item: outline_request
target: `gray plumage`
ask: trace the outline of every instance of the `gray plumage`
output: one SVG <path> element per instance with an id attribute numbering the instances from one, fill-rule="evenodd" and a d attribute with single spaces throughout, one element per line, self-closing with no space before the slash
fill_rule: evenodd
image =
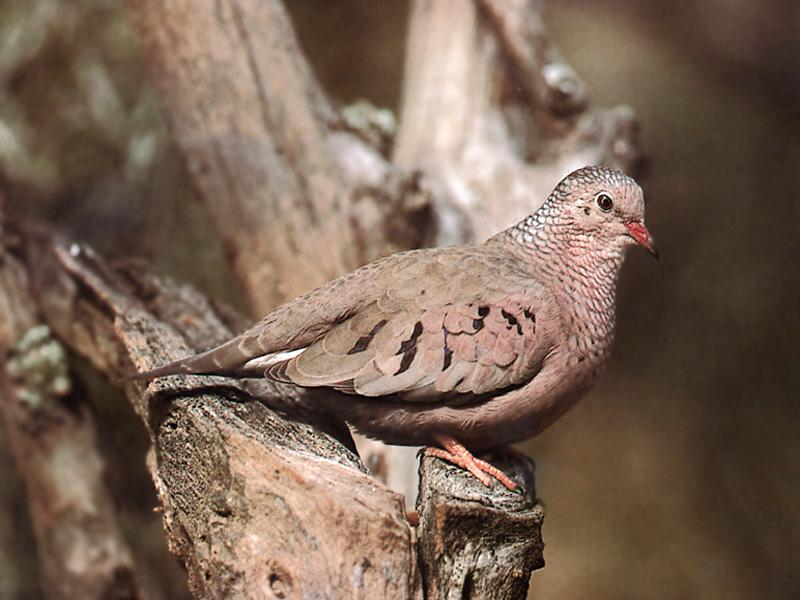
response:
<path id="1" fill-rule="evenodd" d="M 434 444 L 440 435 L 455 438 L 474 450 L 486 449 L 530 437 L 552 423 L 591 387 L 608 356 L 613 339 L 616 283 L 626 247 L 635 241 L 655 252 L 644 222 L 644 203 L 640 186 L 620 172 L 600 167 L 586 167 L 566 176 L 536 213 L 481 244 L 410 251 L 386 257 L 283 305 L 240 336 L 213 350 L 140 375 L 146 378 L 182 373 L 219 374 L 233 377 L 262 376 L 309 389 L 307 401 L 346 420 L 362 433 L 395 444 Z"/>

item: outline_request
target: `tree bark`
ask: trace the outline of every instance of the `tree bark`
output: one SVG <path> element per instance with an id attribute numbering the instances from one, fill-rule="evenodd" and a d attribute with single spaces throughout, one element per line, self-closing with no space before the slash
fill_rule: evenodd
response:
<path id="1" fill-rule="evenodd" d="M 284 402 L 297 392 L 262 385 L 259 395 L 225 381 L 192 377 L 142 384 L 125 383 L 127 394 L 148 430 L 153 444 L 149 465 L 160 500 L 170 548 L 186 566 L 192 591 L 203 598 L 256 597 L 380 597 L 415 598 L 418 578 L 412 528 L 406 520 L 402 499 L 370 477 L 355 455 L 322 429 L 348 436 L 339 424 L 323 423 L 307 424 L 284 420 L 262 403 L 278 393 Z M 26 236 L 24 263 L 34 277 L 37 298 L 50 326 L 79 353 L 116 382 L 136 368 L 142 370 L 196 350 L 197 345 L 229 337 L 230 313 L 214 309 L 208 301 L 190 288 L 154 278 L 135 266 L 112 269 L 85 246 L 55 244 L 39 236 Z"/>
<path id="2" fill-rule="evenodd" d="M 419 552 L 426 597 L 452 600 L 501 600 L 526 597 L 531 572 L 544 566 L 541 531 L 544 515 L 543 507 L 536 498 L 532 462 L 520 459 L 516 453 L 496 453 L 491 459 L 493 463 L 521 484 L 520 492 L 489 490 L 462 470 L 425 456 L 420 464 L 419 529 Z"/>
<path id="3" fill-rule="evenodd" d="M 194 183 L 218 231 L 253 315 L 261 316 L 281 302 L 355 268 L 366 260 L 419 243 L 420 232 L 385 221 L 389 205 L 412 216 L 424 211 L 424 202 L 418 201 L 413 179 L 389 173 L 379 152 L 353 135 L 325 99 L 299 47 L 282 3 L 277 0 L 189 1 L 128 0 L 127 5 L 146 61 L 162 97 L 175 138 L 185 158 Z M 382 210 L 370 210 L 370 204 L 382 204 Z"/>
<path id="4" fill-rule="evenodd" d="M 0 354 L 4 357 L 0 362 L 0 411 L 9 447 L 24 483 L 29 512 L 35 533 L 45 589 L 51 598 L 139 598 L 148 596 L 137 576 L 129 546 L 121 534 L 113 504 L 103 481 L 104 462 L 98 450 L 94 420 L 70 376 L 67 357 L 63 347 L 40 322 L 26 269 L 6 247 L 9 242 L 0 227 Z"/>
<path id="5" fill-rule="evenodd" d="M 527 0 L 414 0 L 408 43 L 404 93 L 399 129 L 395 133 L 375 110 L 363 107 L 337 114 L 326 99 L 301 52 L 280 1 L 237 0 L 222 7 L 210 1 L 160 3 L 150 0 L 127 0 L 143 51 L 198 189 L 222 237 L 254 316 L 260 317 L 277 302 L 383 254 L 427 243 L 459 243 L 484 239 L 536 209 L 562 175 L 587 163 L 608 163 L 632 172 L 641 164 L 636 124 L 629 108 L 599 111 L 591 107 L 586 87 L 548 41 L 539 16 L 539 3 Z M 369 465 L 385 480 L 408 493 L 410 452 L 361 441 Z M 471 585 L 473 590 L 489 590 L 495 580 L 487 571 L 477 571 L 486 583 Z M 455 523 L 469 512 L 453 509 L 450 527 L 461 532 Z M 424 504 L 436 501 L 423 482 Z M 509 598 L 521 590 L 518 579 L 508 589 Z M 243 160 L 241 147 L 258 160 Z M 518 570 L 528 574 L 536 560 Z"/>
<path id="6" fill-rule="evenodd" d="M 443 244 L 485 239 L 525 217 L 541 205 L 558 180 L 570 171 L 588 164 L 609 164 L 631 173 L 642 167 L 637 123 L 627 106 L 601 112 L 591 107 L 585 85 L 560 57 L 543 31 L 538 0 L 414 0 L 407 47 L 403 97 L 393 163 L 405 169 L 423 169 L 437 193 L 438 239 Z"/>
<path id="7" fill-rule="evenodd" d="M 356 266 L 352 234 L 348 223 L 349 199 L 326 146 L 323 123 L 334 115 L 311 77 L 280 1 L 237 0 L 222 2 L 180 0 L 167 3 L 156 0 L 128 0 L 128 5 L 143 53 L 166 106 L 175 138 L 184 155 L 193 181 L 213 219 L 238 278 L 255 313 L 264 313 L 279 303 Z M 282 93 L 267 93 L 278 86 Z"/>
<path id="8" fill-rule="evenodd" d="M 236 0 L 231 2 L 130 0 L 126 3 L 146 60 L 194 183 L 220 235 L 227 256 L 254 318 L 259 318 L 280 303 L 381 256 L 418 246 L 431 236 L 427 190 L 416 174 L 392 169 L 381 150 L 382 140 L 392 132 L 383 132 L 368 105 L 340 117 L 327 102 L 301 50 L 282 3 L 277 0 Z M 415 452 L 358 439 L 367 463 L 381 467 L 386 482 L 390 477 L 404 492 L 416 488 L 415 471 L 407 469 Z"/>

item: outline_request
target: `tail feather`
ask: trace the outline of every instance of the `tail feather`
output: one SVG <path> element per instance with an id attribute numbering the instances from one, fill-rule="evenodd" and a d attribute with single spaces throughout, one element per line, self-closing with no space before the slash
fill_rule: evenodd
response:
<path id="1" fill-rule="evenodd" d="M 148 381 L 156 378 L 173 375 L 187 374 L 235 376 L 239 374 L 239 370 L 249 359 L 254 358 L 242 350 L 239 338 L 237 338 L 197 355 L 192 356 L 169 363 L 151 370 L 136 374 L 130 377 L 129 381 Z"/>

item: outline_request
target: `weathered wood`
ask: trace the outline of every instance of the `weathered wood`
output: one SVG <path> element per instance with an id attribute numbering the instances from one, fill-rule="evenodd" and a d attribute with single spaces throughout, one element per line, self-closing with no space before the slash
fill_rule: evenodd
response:
<path id="1" fill-rule="evenodd" d="M 416 175 L 391 171 L 375 140 L 366 140 L 330 108 L 301 51 L 282 3 L 277 0 L 237 0 L 222 3 L 209 0 L 182 0 L 166 3 L 155 0 L 128 0 L 127 5 L 145 59 L 162 99 L 177 143 L 185 158 L 193 182 L 211 216 L 253 316 L 260 317 L 280 303 L 379 256 L 418 245 L 425 237 L 426 199 L 418 190 Z"/>
<path id="2" fill-rule="evenodd" d="M 496 483 L 490 490 L 464 471 L 437 459 L 424 456 L 420 466 L 420 496 L 417 504 L 419 515 L 419 552 L 426 597 L 444 600 L 513 600 L 526 598 L 531 572 L 544 566 L 541 530 L 544 516 L 543 507 L 536 498 L 533 463 L 514 453 L 496 453 L 490 460 L 519 484 L 518 490 L 512 493 Z"/>
<path id="3" fill-rule="evenodd" d="M 210 0 L 182 0 L 166 3 L 156 0 L 128 0 L 127 5 L 146 61 L 194 183 L 213 221 L 253 317 L 260 318 L 278 304 L 378 257 L 419 246 L 429 240 L 432 226 L 428 191 L 418 174 L 393 169 L 385 157 L 394 126 L 366 103 L 350 109 L 341 117 L 331 109 L 302 53 L 282 3 L 277 0 L 237 0 L 221 3 Z M 369 464 L 393 464 L 391 476 L 407 489 L 415 485 L 414 471 L 407 468 L 411 453 L 376 443 L 360 444 Z"/>
<path id="4" fill-rule="evenodd" d="M 130 548 L 122 535 L 112 501 L 103 481 L 105 465 L 98 448 L 94 420 L 79 390 L 75 388 L 70 375 L 66 353 L 61 345 L 40 322 L 26 269 L 6 248 L 7 238 L 0 251 L 0 403 L 0 418 L 3 422 L 7 441 L 25 488 L 28 509 L 35 533 L 44 588 L 50 598 L 131 598 L 148 597 L 136 572 Z"/>
<path id="5" fill-rule="evenodd" d="M 219 379 L 176 377 L 148 384 L 126 384 L 128 396 L 149 431 L 153 446 L 148 463 L 159 495 L 170 548 L 186 565 L 192 589 L 197 597 L 297 597 L 420 598 L 423 588 L 417 563 L 416 534 L 406 518 L 402 498 L 371 478 L 356 457 L 322 427 L 341 437 L 348 435 L 330 423 L 307 424 L 283 419 L 265 404 L 287 405 L 300 392 L 263 382 L 253 389 Z M 88 248 L 75 244 L 54 243 L 42 232 L 27 232 L 16 255 L 22 269 L 32 275 L 34 295 L 48 323 L 76 351 L 117 382 L 135 366 L 140 370 L 191 351 L 194 346 L 229 336 L 226 323 L 236 320 L 229 311 L 216 309 L 193 289 L 154 277 L 135 264 L 111 268 Z M 480 576 L 491 573 L 482 566 L 486 552 L 503 554 L 514 578 L 527 581 L 532 565 L 520 536 L 533 535 L 528 544 L 537 544 L 538 529 L 529 526 L 523 503 L 500 486 L 486 489 L 461 471 L 438 460 L 426 459 L 420 500 L 423 564 L 433 578 L 433 562 L 455 563 Z M 529 462 L 512 457 L 497 463 L 519 480 L 531 498 L 535 497 Z M 475 516 L 492 521 L 507 539 L 504 543 L 475 526 Z M 444 508 L 447 514 L 446 531 L 431 526 L 429 516 Z M 439 543 L 437 536 L 466 543 L 470 548 Z M 444 589 L 440 573 L 426 589 Z M 519 583 L 497 589 L 522 590 Z M 486 506 L 468 506 L 476 497 Z"/>
<path id="6" fill-rule="evenodd" d="M 283 8 L 277 0 L 194 1 L 128 0 L 127 5 L 145 58 L 167 109 L 166 113 L 193 180 L 225 245 L 235 273 L 255 314 L 262 314 L 279 303 L 356 266 L 355 248 L 349 223 L 349 196 L 326 144 L 325 122 L 334 116 L 311 76 Z"/>
<path id="7" fill-rule="evenodd" d="M 273 401 L 289 402 L 299 392 L 263 384 L 256 394 L 224 380 L 182 376 L 145 385 L 126 383 L 128 397 L 147 428 L 153 445 L 149 465 L 160 499 L 169 546 L 186 566 L 192 591 L 200 598 L 259 597 L 292 597 L 415 598 L 419 587 L 413 530 L 406 519 L 402 498 L 372 479 L 353 453 L 320 427 L 347 437 L 338 424 L 316 423 L 317 427 L 284 419 L 263 403 Z M 73 349 L 117 382 L 135 367 L 143 370 L 229 336 L 230 313 L 217 311 L 195 290 L 153 277 L 134 265 L 112 268 L 85 246 L 52 244 L 44 235 L 25 236 L 24 264 L 34 277 L 36 294 L 48 323 Z"/>
<path id="8" fill-rule="evenodd" d="M 636 120 L 627 106 L 605 111 L 594 109 L 588 101 L 585 86 L 553 48 L 541 24 L 537 0 L 414 0 L 406 54 L 403 100 L 394 152 L 394 164 L 406 169 L 423 169 L 437 193 L 436 204 L 440 222 L 439 239 L 443 243 L 482 240 L 514 223 L 537 208 L 558 180 L 569 171 L 587 164 L 610 164 L 631 173 L 640 165 L 641 157 Z"/>
<path id="9" fill-rule="evenodd" d="M 126 0 L 140 44 L 195 185 L 213 219 L 253 316 L 261 316 L 281 301 L 383 254 L 421 245 L 482 239 L 536 208 L 556 180 L 568 170 L 587 163 L 609 163 L 633 171 L 640 158 L 635 120 L 627 107 L 601 112 L 590 106 L 586 87 L 552 47 L 540 20 L 538 2 L 531 0 L 415 0 L 408 45 L 403 107 L 398 134 L 384 114 L 366 105 L 337 115 L 325 97 L 305 60 L 280 0 Z M 410 597 L 421 593 L 414 538 L 399 499 L 373 480 L 337 437 L 349 443 L 341 424 L 289 422 L 258 401 L 291 406 L 299 391 L 263 382 L 256 386 L 185 376 L 144 386 L 127 383 L 128 395 L 152 437 L 150 466 L 162 503 L 170 546 L 187 566 L 193 590 L 199 597 L 247 596 Z M 0 294 L 0 305 L 39 304 L 44 318 L 64 342 L 117 381 L 134 368 L 142 370 L 220 342 L 247 322 L 212 304 L 191 289 L 153 277 L 136 265 L 113 269 L 83 246 L 54 245 L 47 235 L 25 233 L 25 246 L 13 256 L 20 270 L 36 283 L 31 298 Z M 487 490 L 460 471 L 430 458 L 422 465 L 420 554 L 428 597 L 522 597 L 530 570 L 541 564 L 540 512 L 530 478 L 526 496 L 511 496 L 498 486 Z M 372 453 L 377 470 L 407 489 L 408 451 Z M 504 470 L 526 472 L 526 462 L 506 456 Z M 28 384 L 20 379 L 7 396 L 14 397 Z M 97 477 L 97 467 L 89 460 L 86 477 Z"/>
<path id="10" fill-rule="evenodd" d="M 589 101 L 587 86 L 563 60 L 548 39 L 539 15 L 540 2 L 528 0 L 479 0 L 478 4 L 486 21 L 492 26 L 502 49 L 503 54 L 512 65 L 514 76 L 526 97 L 528 106 L 537 112 L 538 119 L 544 121 L 563 120 L 585 111 L 588 107 Z"/>

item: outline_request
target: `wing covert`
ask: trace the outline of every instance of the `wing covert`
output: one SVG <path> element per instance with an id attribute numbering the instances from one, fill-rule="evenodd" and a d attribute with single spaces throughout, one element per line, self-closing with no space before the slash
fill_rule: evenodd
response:
<path id="1" fill-rule="evenodd" d="M 536 329 L 536 297 L 519 294 L 504 294 L 491 289 L 451 303 L 445 303 L 431 293 L 408 289 L 386 294 L 351 319 L 338 325 L 299 355 L 269 368 L 266 373 L 268 377 L 306 387 L 328 387 L 347 393 L 371 397 L 390 396 L 420 402 L 474 397 L 498 392 L 524 383 L 534 376 L 547 352 L 546 344 Z"/>

